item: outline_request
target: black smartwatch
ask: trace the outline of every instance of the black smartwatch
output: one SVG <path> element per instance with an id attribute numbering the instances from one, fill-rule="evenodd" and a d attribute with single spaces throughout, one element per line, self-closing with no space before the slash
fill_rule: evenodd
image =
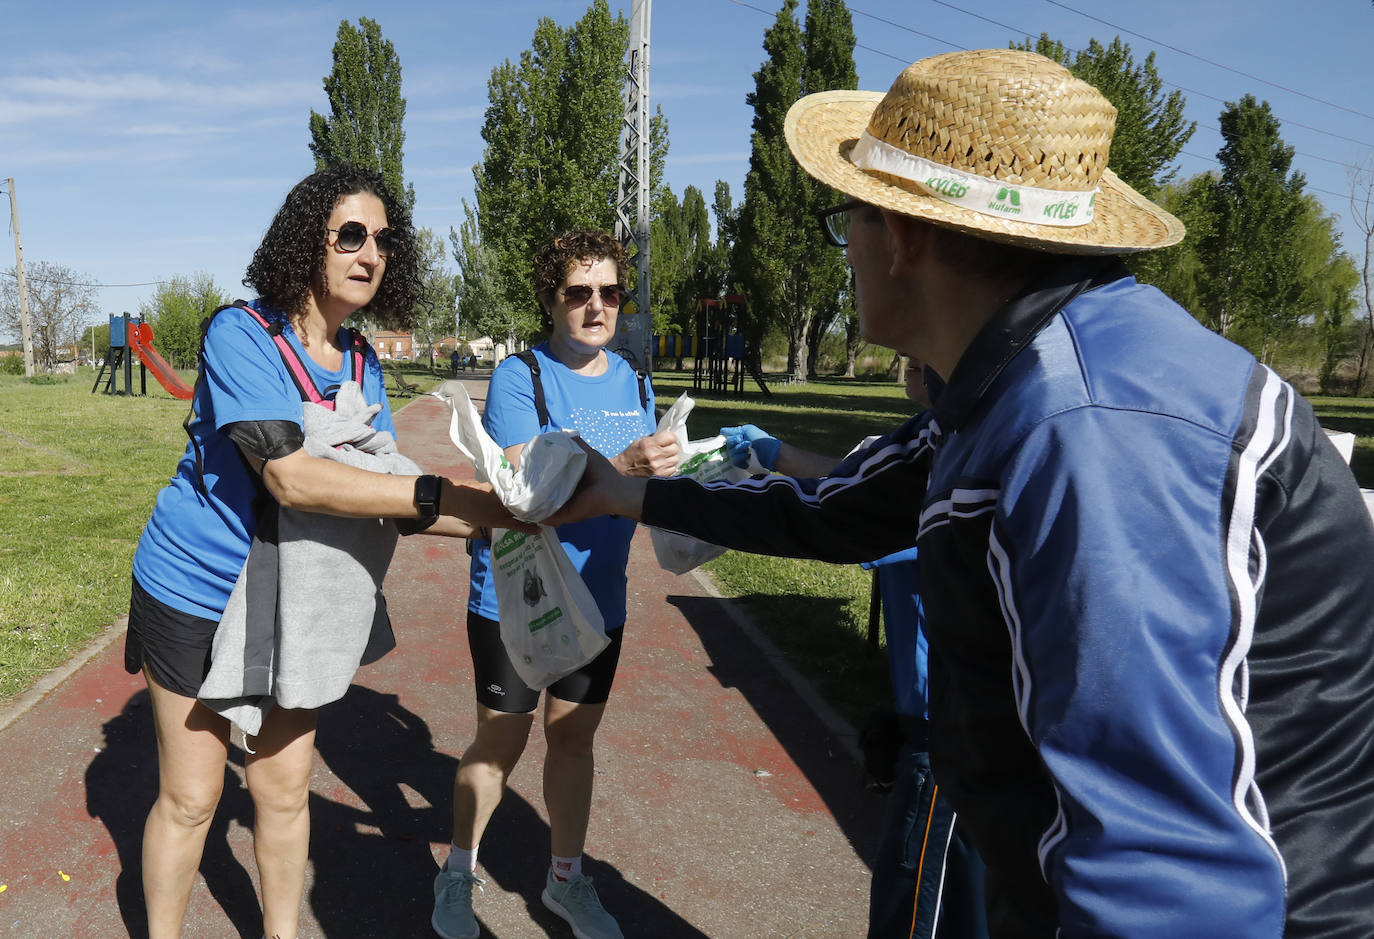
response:
<path id="1" fill-rule="evenodd" d="M 440 510 L 440 503 L 442 491 L 442 481 L 440 477 L 428 474 L 417 477 L 415 484 L 415 491 L 414 500 L 420 514 L 421 519 L 432 520 L 438 517 Z"/>

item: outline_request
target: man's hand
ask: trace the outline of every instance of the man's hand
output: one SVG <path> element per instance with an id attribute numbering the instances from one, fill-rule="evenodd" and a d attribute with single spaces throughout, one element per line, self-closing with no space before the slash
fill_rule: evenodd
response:
<path id="1" fill-rule="evenodd" d="M 440 503 L 440 515 L 457 517 L 475 528 L 495 528 L 514 529 L 529 534 L 538 532 L 538 525 L 518 520 L 506 509 L 489 484 L 472 481 L 458 481 L 450 478 L 445 480 Z"/>
<path id="2" fill-rule="evenodd" d="M 768 471 L 775 469 L 781 442 L 753 424 L 747 424 L 739 426 L 720 428 L 719 433 L 726 437 L 726 448 L 734 465 L 747 470 L 750 466 L 749 456 L 752 452 L 758 464 Z"/>
<path id="3" fill-rule="evenodd" d="M 578 437 L 578 442 L 587 453 L 587 464 L 576 491 L 565 505 L 542 522 L 546 525 L 556 526 L 605 515 L 618 515 L 636 520 L 640 517 L 647 479 L 622 475 L 612 463 Z"/>
<path id="4" fill-rule="evenodd" d="M 679 461 L 679 448 L 676 435 L 666 430 L 636 440 L 623 452 L 609 462 L 620 472 L 628 477 L 669 476 L 676 472 Z"/>

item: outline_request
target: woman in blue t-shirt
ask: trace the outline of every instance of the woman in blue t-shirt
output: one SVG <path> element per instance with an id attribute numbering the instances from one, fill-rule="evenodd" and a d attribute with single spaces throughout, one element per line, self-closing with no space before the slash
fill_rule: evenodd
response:
<path id="1" fill-rule="evenodd" d="M 246 309 L 229 308 L 216 315 L 208 328 L 187 431 L 191 439 L 169 485 L 162 490 L 136 550 L 126 650 L 127 670 L 145 673 L 158 743 L 159 791 L 144 828 L 142 871 L 150 939 L 179 935 L 206 836 L 223 788 L 231 722 L 196 699 L 209 667 L 212 640 L 257 529 L 257 508 L 274 500 L 283 507 L 341 517 L 406 519 L 435 533 L 466 537 L 476 525 L 513 524 L 489 487 L 426 476 L 386 475 L 311 456 L 303 448 L 303 396 L 329 403 L 343 381 L 357 380 L 368 403 L 381 406 L 371 425 L 378 430 L 393 431 L 380 365 L 365 343 L 353 344 L 343 320 L 366 305 L 375 314 L 405 318 L 419 296 L 418 259 L 408 212 L 376 173 L 343 166 L 314 174 L 293 187 L 257 249 L 244 281 L 261 296 Z M 316 721 L 314 708 L 270 708 L 245 758 L 245 776 L 255 809 L 254 850 L 260 877 L 265 935 L 290 939 L 296 936 L 309 838 L 308 798 Z M 316 584 L 322 603 L 328 601 L 330 584 Z"/>
<path id="2" fill-rule="evenodd" d="M 556 429 L 575 430 L 626 475 L 667 475 L 676 471 L 678 450 L 672 433 L 655 434 L 654 398 L 647 378 L 607 348 L 614 336 L 627 273 L 625 250 L 610 234 L 599 231 L 574 231 L 557 238 L 534 260 L 535 287 L 550 338 L 531 350 L 537 373 L 520 357 L 507 358 L 492 374 L 482 424 L 515 465 L 525 444 L 539 433 Z M 544 794 L 551 827 L 551 861 L 542 898 L 546 906 L 572 924 L 577 935 L 612 938 L 622 935 L 581 869 L 593 784 L 593 740 L 606 705 L 618 661 L 626 613 L 626 565 L 635 523 L 608 515 L 557 528 L 559 539 L 598 603 L 611 642 L 589 665 L 549 686 L 544 711 L 545 740 Z M 539 695 L 518 678 L 502 642 L 487 540 L 474 542 L 468 621 L 477 700 L 477 737 L 462 757 L 455 783 L 453 848 L 436 880 L 433 927 L 445 939 L 479 936 L 471 899 L 478 843 L 528 740 Z"/>

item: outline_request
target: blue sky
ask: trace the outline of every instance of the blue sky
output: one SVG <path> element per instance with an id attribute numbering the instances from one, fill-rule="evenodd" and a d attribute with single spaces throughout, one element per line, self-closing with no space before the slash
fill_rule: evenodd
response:
<path id="1" fill-rule="evenodd" d="M 108 287 L 97 294 L 103 313 L 135 312 L 160 278 L 206 271 L 227 294 L 240 295 L 242 270 L 288 187 L 312 169 L 307 124 L 310 110 L 328 111 L 321 81 L 328 69 L 339 20 L 376 17 L 401 58 L 407 104 L 405 170 L 417 193 L 416 223 L 445 233 L 462 220 L 460 201 L 472 195 L 471 166 L 481 159 L 480 127 L 491 68 L 525 49 L 541 15 L 568 25 L 585 11 L 585 0 L 405 2 L 382 4 L 110 2 L 0 0 L 0 179 L 15 177 L 26 263 L 57 262 Z M 1362 0 L 1295 5 L 1277 2 L 1057 0 L 858 0 L 852 4 L 860 87 L 884 91 L 906 62 L 957 48 L 998 47 L 1044 31 L 1074 48 L 1121 34 L 1141 61 L 1153 49 L 1163 80 L 1184 90 L 1198 130 L 1179 162 L 1181 177 L 1214 168 L 1222 103 L 1250 93 L 1270 102 L 1312 191 L 1341 222 L 1347 248 L 1362 254 L 1362 235 L 1348 222 L 1348 166 L 1374 159 L 1374 69 L 1369 68 L 1374 6 Z M 650 91 L 671 122 L 668 181 L 677 193 L 694 184 L 710 199 L 716 179 L 725 179 L 738 202 L 747 166 L 751 113 L 744 100 L 763 55 L 761 40 L 779 0 L 658 0 L 653 9 Z M 13 264 L 13 244 L 5 224 L 0 269 Z"/>

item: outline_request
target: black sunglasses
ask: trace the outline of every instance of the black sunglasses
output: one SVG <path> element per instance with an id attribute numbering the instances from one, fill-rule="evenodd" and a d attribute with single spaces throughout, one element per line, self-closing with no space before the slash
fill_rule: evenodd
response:
<path id="1" fill-rule="evenodd" d="M 343 223 L 338 229 L 326 229 L 337 234 L 336 245 L 342 252 L 351 253 L 361 250 L 370 234 L 374 238 L 379 254 L 385 257 L 389 257 L 401 249 L 403 237 L 400 232 L 390 228 L 384 228 L 371 234 L 361 222 L 350 221 Z"/>
<path id="2" fill-rule="evenodd" d="M 570 306 L 575 307 L 585 304 L 590 301 L 594 289 L 588 285 L 572 285 L 561 288 L 560 293 Z M 595 289 L 600 295 L 603 304 L 608 307 L 617 307 L 622 303 L 623 287 L 619 284 L 608 284 Z"/>
<path id="3" fill-rule="evenodd" d="M 868 204 L 860 200 L 849 200 L 841 204 L 815 213 L 824 235 L 829 244 L 839 248 L 847 248 L 851 210 Z"/>

